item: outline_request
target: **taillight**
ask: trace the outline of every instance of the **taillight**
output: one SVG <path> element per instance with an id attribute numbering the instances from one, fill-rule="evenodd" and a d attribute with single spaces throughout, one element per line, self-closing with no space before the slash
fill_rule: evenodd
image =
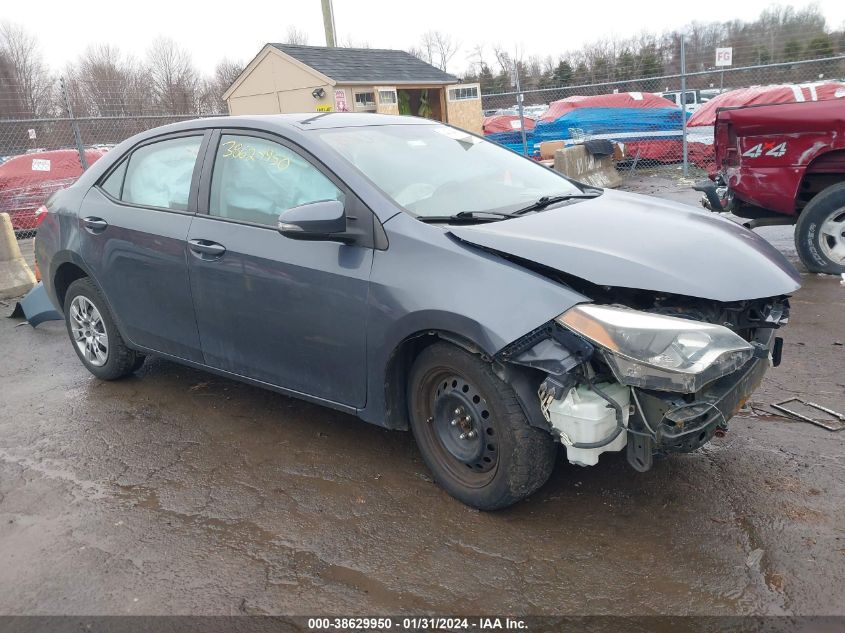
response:
<path id="1" fill-rule="evenodd" d="M 44 220 L 47 216 L 48 210 L 46 206 L 42 205 L 36 210 L 35 215 L 35 226 L 38 227 Z"/>

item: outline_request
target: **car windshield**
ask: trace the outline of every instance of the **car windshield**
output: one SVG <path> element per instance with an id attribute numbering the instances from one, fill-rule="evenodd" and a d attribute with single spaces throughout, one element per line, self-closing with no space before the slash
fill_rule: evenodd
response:
<path id="1" fill-rule="evenodd" d="M 320 132 L 322 139 L 401 206 L 415 215 L 425 217 L 449 215 L 462 212 L 505 211 L 520 209 L 535 202 L 544 196 L 580 195 L 581 190 L 563 176 L 497 145 L 457 129 L 442 125 L 386 125 L 329 129 Z"/>

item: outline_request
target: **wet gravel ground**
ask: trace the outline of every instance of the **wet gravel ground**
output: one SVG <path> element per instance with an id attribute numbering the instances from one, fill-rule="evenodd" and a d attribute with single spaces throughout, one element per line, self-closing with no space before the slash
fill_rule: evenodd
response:
<path id="1" fill-rule="evenodd" d="M 159 360 L 148 361 L 136 377 L 113 383 L 98 382 L 80 366 L 60 322 L 34 328 L 0 317 L 0 614 L 393 614 L 406 612 L 556 614 L 845 614 L 845 435 L 771 415 L 768 404 L 796 394 L 845 412 L 845 289 L 836 278 L 805 274 L 803 289 L 795 296 L 782 367 L 771 371 L 749 410 L 732 420 L 730 433 L 696 453 L 661 459 L 649 473 L 636 474 L 619 455 L 604 455 L 598 467 L 586 469 L 560 461 L 550 482 L 529 500 L 501 513 L 481 514 L 454 501 L 433 484 L 409 434 L 382 430 L 335 412 Z M 686 201 L 696 200 L 682 184 L 644 175 L 627 187 Z M 793 259 L 790 227 L 775 227 L 762 232 Z"/>

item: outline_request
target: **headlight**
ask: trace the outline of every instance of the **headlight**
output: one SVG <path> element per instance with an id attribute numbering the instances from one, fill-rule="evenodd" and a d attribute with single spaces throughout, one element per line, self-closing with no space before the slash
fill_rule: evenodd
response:
<path id="1" fill-rule="evenodd" d="M 724 326 L 622 308 L 586 304 L 575 306 L 557 318 L 557 322 L 606 350 L 605 356 L 618 381 L 628 385 L 652 389 L 690 393 L 695 392 L 708 383 L 739 368 L 753 357 L 753 346 Z"/>

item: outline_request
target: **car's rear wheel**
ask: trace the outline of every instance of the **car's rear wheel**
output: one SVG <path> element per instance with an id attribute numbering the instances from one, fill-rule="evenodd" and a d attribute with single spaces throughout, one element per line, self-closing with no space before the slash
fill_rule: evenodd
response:
<path id="1" fill-rule="evenodd" d="M 512 388 L 494 374 L 489 364 L 478 357 L 448 343 L 436 343 L 423 350 L 414 363 L 410 374 L 408 390 L 412 429 L 423 457 L 438 484 L 460 501 L 482 510 L 493 510 L 506 507 L 528 496 L 547 481 L 553 468 L 556 454 L 556 443 L 548 433 L 529 424 Z"/>
<path id="2" fill-rule="evenodd" d="M 829 187 L 814 197 L 801 212 L 796 225 L 795 234 L 796 248 L 800 258 L 809 271 L 822 273 L 837 274 L 845 273 L 845 182 Z"/>
<path id="3" fill-rule="evenodd" d="M 64 299 L 66 327 L 75 351 L 85 367 L 95 376 L 104 380 L 113 380 L 130 374 L 141 366 L 145 357 L 127 347 L 118 330 L 108 307 L 96 286 L 87 278 L 76 279 L 69 287 Z"/>

